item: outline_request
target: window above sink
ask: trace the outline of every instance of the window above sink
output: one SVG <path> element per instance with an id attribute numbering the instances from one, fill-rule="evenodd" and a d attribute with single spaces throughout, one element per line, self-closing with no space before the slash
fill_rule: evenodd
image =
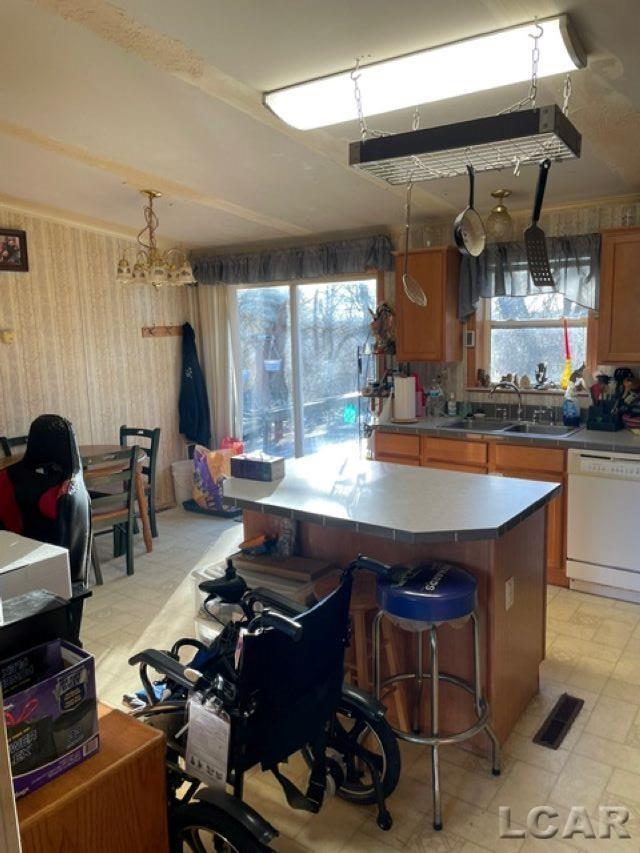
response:
<path id="1" fill-rule="evenodd" d="M 534 385 L 536 365 L 545 360 L 548 365 L 548 379 L 558 384 L 564 367 L 563 316 L 567 319 L 573 363 L 576 367 L 586 361 L 588 309 L 566 299 L 559 293 L 542 293 L 519 297 L 496 297 L 486 300 L 485 316 L 487 365 L 492 381 L 497 381 L 506 373 L 516 373 L 521 377 L 526 374 Z"/>

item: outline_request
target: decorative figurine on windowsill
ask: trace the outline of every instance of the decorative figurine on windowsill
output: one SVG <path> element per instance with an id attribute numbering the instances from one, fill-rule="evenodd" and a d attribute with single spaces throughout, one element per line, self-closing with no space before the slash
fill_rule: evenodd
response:
<path id="1" fill-rule="evenodd" d="M 370 328 L 375 340 L 375 350 L 376 354 L 395 354 L 396 349 L 395 338 L 395 313 L 393 308 L 386 302 L 381 302 L 374 311 L 369 310 L 372 317 Z"/>

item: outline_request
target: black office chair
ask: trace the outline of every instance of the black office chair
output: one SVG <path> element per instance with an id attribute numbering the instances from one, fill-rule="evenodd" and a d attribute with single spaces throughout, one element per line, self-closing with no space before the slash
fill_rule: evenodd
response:
<path id="1" fill-rule="evenodd" d="M 84 598 L 88 597 L 87 574 L 91 527 L 89 495 L 85 486 L 79 450 L 72 423 L 57 415 L 42 415 L 32 422 L 28 435 L 24 457 L 12 465 L 0 471 L 0 528 L 34 539 L 63 547 L 68 550 L 73 595 L 69 605 L 77 642 L 79 638 Z"/>
<path id="2" fill-rule="evenodd" d="M 122 425 L 119 432 L 120 445 L 127 445 L 129 437 L 134 437 L 135 443 L 146 450 L 148 458 L 148 463 L 142 467 L 142 472 L 146 477 L 145 493 L 147 497 L 149 518 L 152 537 L 157 538 L 158 534 L 156 520 L 155 489 L 156 468 L 160 437 L 160 428 L 149 429 L 129 427 Z M 150 443 L 146 445 L 139 440 L 145 439 Z"/>

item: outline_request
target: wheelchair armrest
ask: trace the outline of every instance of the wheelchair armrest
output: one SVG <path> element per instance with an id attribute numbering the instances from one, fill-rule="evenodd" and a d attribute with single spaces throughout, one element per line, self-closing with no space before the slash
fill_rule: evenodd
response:
<path id="1" fill-rule="evenodd" d="M 195 686 L 194 681 L 189 679 L 185 674 L 186 667 L 178 661 L 165 652 L 153 649 L 148 649 L 138 653 L 129 659 L 128 663 L 131 665 L 141 664 L 141 675 L 146 666 L 149 666 L 156 671 L 166 676 L 181 686 L 191 690 Z M 142 677 L 143 683 L 145 682 L 146 674 Z"/>
<path id="2" fill-rule="evenodd" d="M 72 591 L 71 600 L 83 600 L 93 596 L 93 590 L 81 581 L 72 582 Z"/>
<path id="3" fill-rule="evenodd" d="M 287 597 L 263 587 L 258 587 L 251 590 L 248 597 L 251 602 L 258 602 L 279 612 L 286 616 L 293 617 L 303 614 L 308 608 L 301 604 Z"/>

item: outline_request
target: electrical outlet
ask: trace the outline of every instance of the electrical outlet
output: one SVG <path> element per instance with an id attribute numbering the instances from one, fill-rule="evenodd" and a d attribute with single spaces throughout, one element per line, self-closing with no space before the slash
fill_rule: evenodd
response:
<path id="1" fill-rule="evenodd" d="M 505 610 L 510 610 L 514 603 L 514 577 L 512 576 L 506 581 L 505 586 Z"/>

